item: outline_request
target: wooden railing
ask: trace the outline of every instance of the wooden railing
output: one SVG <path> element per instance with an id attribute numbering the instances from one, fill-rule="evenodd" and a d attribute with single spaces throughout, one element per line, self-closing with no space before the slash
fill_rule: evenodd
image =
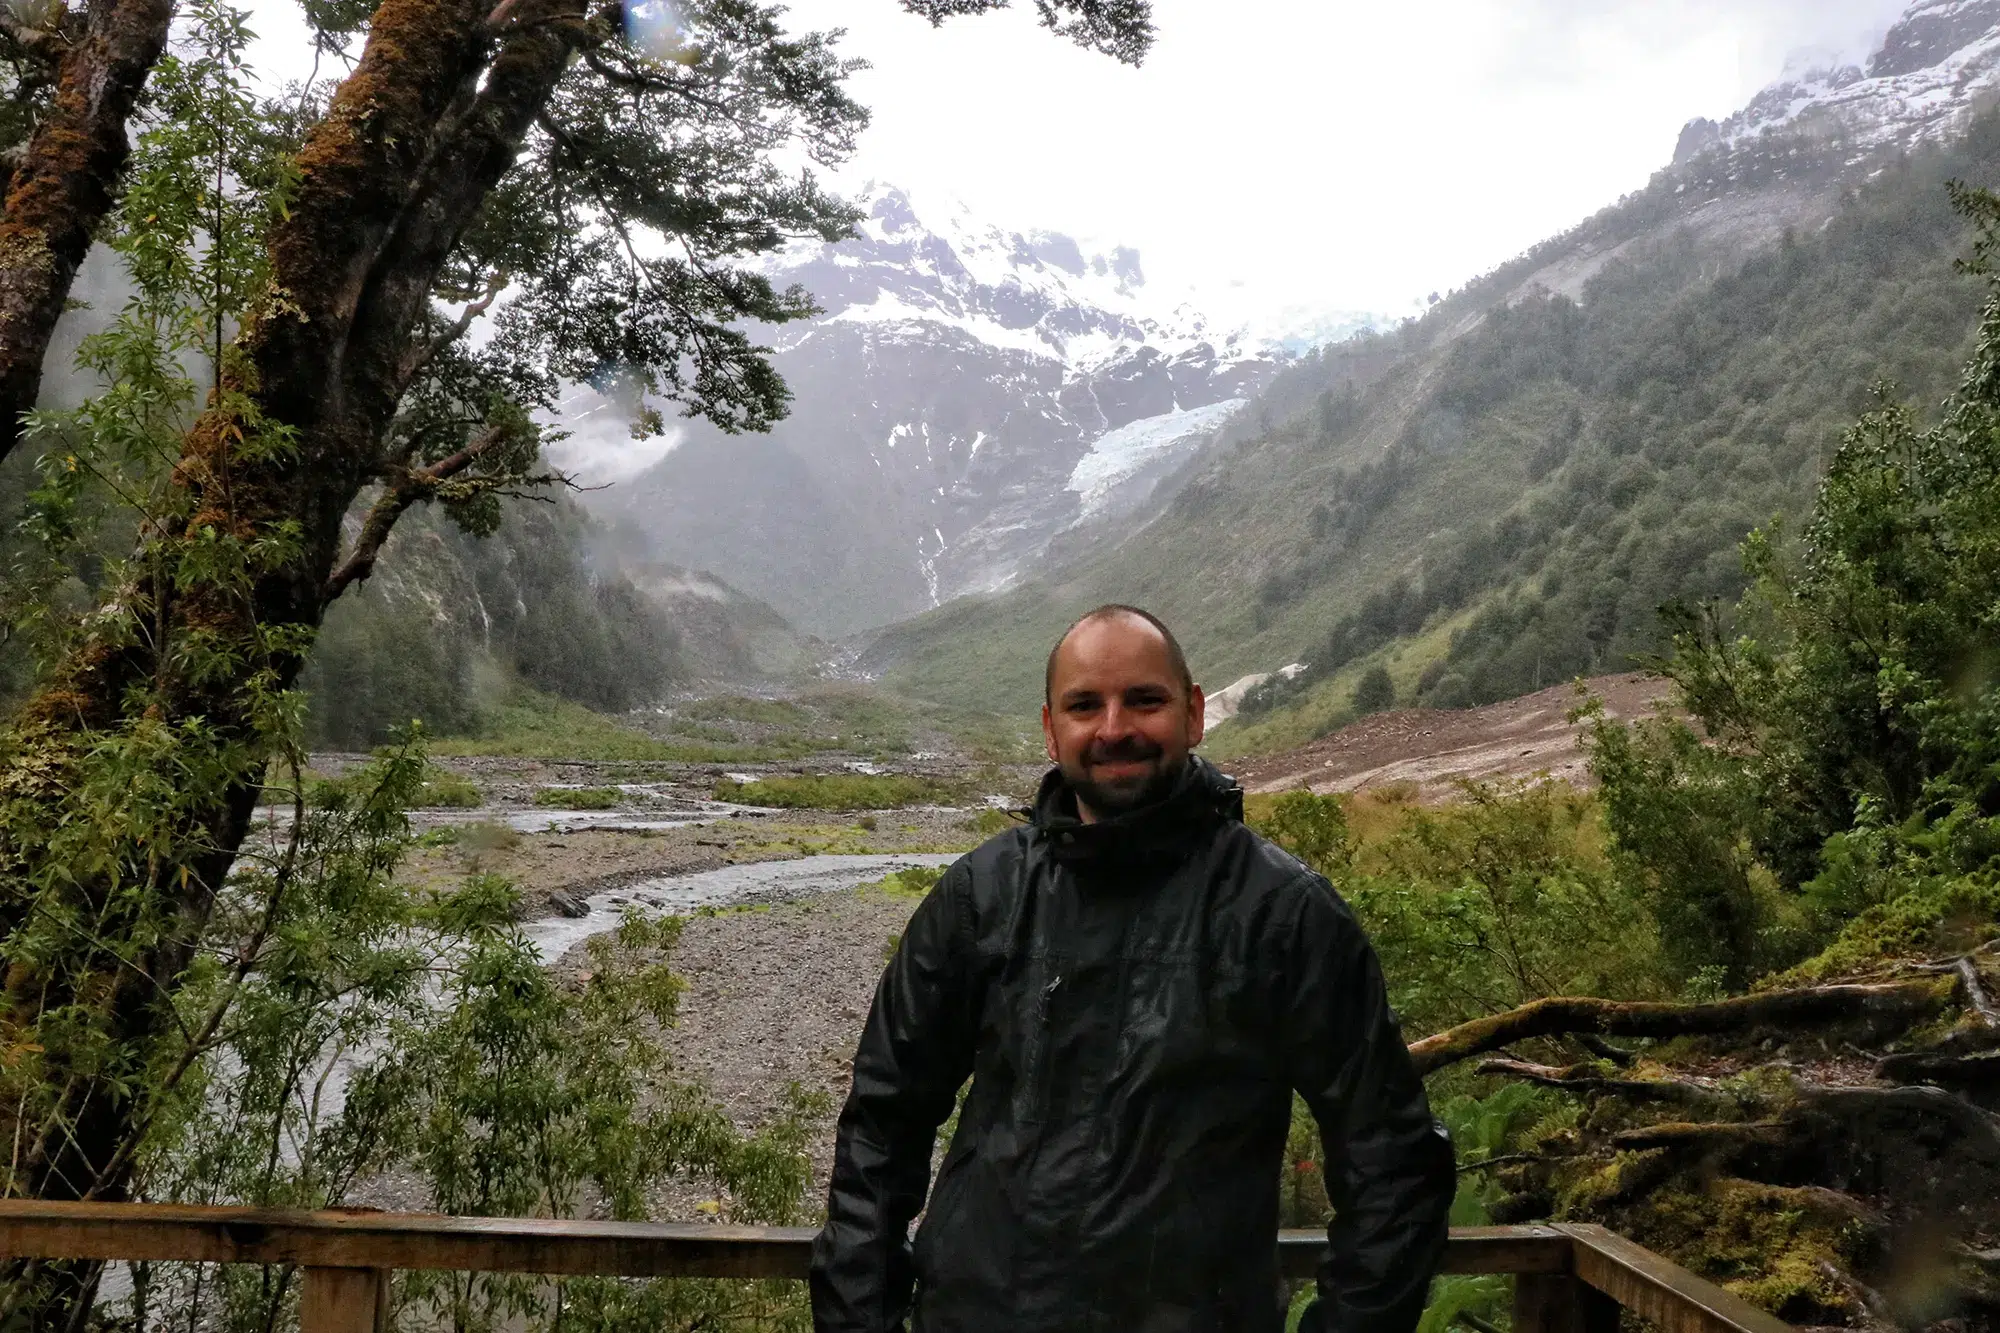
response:
<path id="1" fill-rule="evenodd" d="M 62 1203 L 0 1200 L 0 1258 L 181 1261 L 295 1266 L 304 1270 L 300 1312 L 301 1333 L 377 1333 L 386 1309 L 390 1271 L 415 1269 L 641 1277 L 804 1278 L 808 1266 L 812 1229 L 462 1217 L 358 1211 L 311 1212 L 139 1204 Z M 1790 1325 L 1599 1226 L 1555 1225 L 1454 1229 L 1443 1270 L 1455 1274 L 1515 1274 L 1514 1333 L 1615 1333 L 1621 1307 L 1649 1320 L 1664 1333 L 1790 1333 Z M 1310 1277 L 1326 1244 L 1322 1232 L 1286 1231 L 1280 1237 L 1280 1264 L 1287 1277 Z"/>

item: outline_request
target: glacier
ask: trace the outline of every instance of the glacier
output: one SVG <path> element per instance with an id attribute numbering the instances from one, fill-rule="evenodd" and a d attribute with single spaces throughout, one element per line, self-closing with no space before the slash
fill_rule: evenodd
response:
<path id="1" fill-rule="evenodd" d="M 1153 472 L 1187 455 L 1245 405 L 1243 397 L 1230 399 L 1133 421 L 1099 437 L 1073 468 L 1065 488 L 1079 495 L 1081 510 L 1078 522 L 1098 517 L 1111 507 L 1126 484 L 1144 472 Z"/>

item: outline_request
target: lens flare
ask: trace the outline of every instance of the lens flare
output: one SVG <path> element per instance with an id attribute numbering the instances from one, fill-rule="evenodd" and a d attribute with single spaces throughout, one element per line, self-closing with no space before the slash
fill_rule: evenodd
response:
<path id="1" fill-rule="evenodd" d="M 654 59 L 684 63 L 693 59 L 689 30 L 678 7 L 669 0 L 624 0 L 625 33 L 633 46 Z"/>

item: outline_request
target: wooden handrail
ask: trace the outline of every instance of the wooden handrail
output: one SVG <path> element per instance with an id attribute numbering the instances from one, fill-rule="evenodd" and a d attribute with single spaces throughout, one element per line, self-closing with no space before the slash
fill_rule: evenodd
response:
<path id="1" fill-rule="evenodd" d="M 374 1333 L 381 1325 L 390 1270 L 414 1269 L 647 1277 L 804 1278 L 815 1229 L 452 1216 L 349 1210 L 315 1212 L 178 1205 L 0 1200 L 0 1258 L 182 1261 L 287 1265 L 302 1268 L 301 1333 Z M 1792 1333 L 1789 1325 L 1606 1229 L 1585 1224 L 1453 1228 L 1442 1271 L 1455 1274 L 1517 1274 L 1514 1333 L 1615 1333 L 1621 1305 L 1654 1322 L 1666 1333 Z M 1309 1277 L 1325 1248 L 1323 1232 L 1285 1230 L 1278 1241 L 1281 1270 L 1289 1277 Z"/>

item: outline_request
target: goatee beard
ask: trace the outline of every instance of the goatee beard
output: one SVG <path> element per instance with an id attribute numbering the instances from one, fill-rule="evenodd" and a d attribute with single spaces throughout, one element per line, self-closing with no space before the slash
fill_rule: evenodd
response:
<path id="1" fill-rule="evenodd" d="M 1163 765 L 1141 779 L 1114 783 L 1100 783 L 1089 778 L 1086 771 L 1072 772 L 1065 766 L 1065 779 L 1079 802 L 1099 818 L 1109 818 L 1128 813 L 1156 803 L 1169 795 L 1180 780 L 1188 764 L 1184 757 L 1177 762 Z"/>

